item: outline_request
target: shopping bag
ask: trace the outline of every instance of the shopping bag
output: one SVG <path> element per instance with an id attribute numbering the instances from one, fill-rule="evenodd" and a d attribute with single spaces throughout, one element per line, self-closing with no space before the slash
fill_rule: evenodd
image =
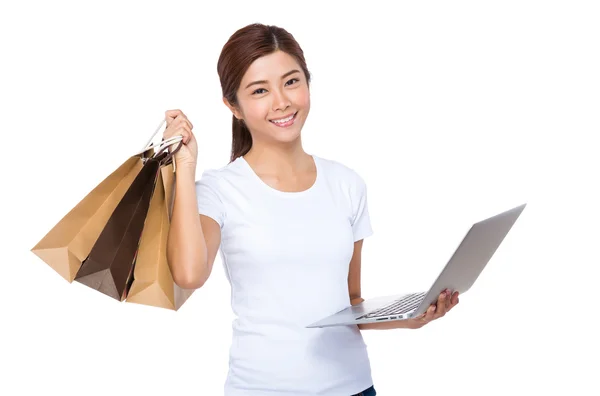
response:
<path id="1" fill-rule="evenodd" d="M 68 282 L 72 282 L 83 261 L 88 255 L 91 249 L 114 210 L 142 168 L 142 154 L 131 157 L 90 192 L 45 235 L 31 250 L 35 254 L 50 266 Z"/>
<path id="2" fill-rule="evenodd" d="M 161 168 L 166 162 L 170 161 L 175 152 L 181 147 L 181 142 L 179 147 L 170 153 L 166 152 L 167 147 L 163 147 L 161 151 L 146 159 L 141 170 L 115 209 L 91 250 L 89 256 L 85 259 L 76 275 L 75 280 L 120 301 L 125 300 L 129 287 L 133 280 L 132 276 L 140 239 L 143 230 L 151 200 Z"/>
<path id="3" fill-rule="evenodd" d="M 133 275 L 133 282 L 127 296 L 126 302 L 142 304 L 174 310 L 178 310 L 194 291 L 193 289 L 182 289 L 174 283 L 167 259 L 166 251 L 170 222 L 171 207 L 173 198 L 175 173 L 172 171 L 172 164 L 163 167 L 158 175 L 158 181 L 153 195 L 141 238 Z"/>
<path id="4" fill-rule="evenodd" d="M 66 280 L 72 282 L 82 263 L 87 257 L 111 215 L 142 168 L 144 160 L 155 154 L 155 145 L 151 142 L 165 123 L 164 119 L 141 151 L 127 159 L 121 165 L 90 192 L 49 231 L 31 250 L 35 254 Z M 164 145 L 177 143 L 177 136 L 164 142 Z"/>
<path id="5" fill-rule="evenodd" d="M 91 250 L 89 256 L 85 259 L 76 275 L 75 280 L 114 298 L 121 301 L 124 299 L 127 284 L 132 270 L 140 236 L 142 231 L 159 169 L 159 163 L 155 160 L 150 158 L 145 164 L 122 199 L 118 204 Z"/>

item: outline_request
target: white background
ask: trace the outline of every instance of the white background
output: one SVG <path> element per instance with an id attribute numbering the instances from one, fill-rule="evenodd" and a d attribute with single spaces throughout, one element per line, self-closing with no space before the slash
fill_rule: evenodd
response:
<path id="1" fill-rule="evenodd" d="M 364 244 L 362 282 L 364 298 L 427 288 L 472 223 L 527 201 L 527 207 L 477 282 L 450 315 L 419 330 L 365 331 L 378 395 L 522 395 L 555 393 L 598 396 L 598 278 L 600 229 L 598 144 L 600 92 L 599 13 L 594 1 L 412 2 L 250 2 L 106 1 L 102 2 L 22 1 L 0 6 L 1 65 L 0 88 L 4 144 L 1 302 L 2 306 L 0 395 L 62 394 L 67 395 L 219 395 L 225 380 L 231 332 L 229 289 L 219 257 L 210 280 L 177 312 L 118 302 L 79 284 L 69 284 L 29 251 L 80 199 L 146 141 L 169 109 L 181 108 L 193 122 L 200 147 L 198 170 L 224 166 L 229 158 L 231 114 L 222 103 L 216 64 L 221 48 L 234 31 L 252 22 L 278 25 L 290 31 L 302 46 L 312 75 L 312 111 L 302 132 L 305 151 L 348 164 L 366 179 L 374 234 Z"/>

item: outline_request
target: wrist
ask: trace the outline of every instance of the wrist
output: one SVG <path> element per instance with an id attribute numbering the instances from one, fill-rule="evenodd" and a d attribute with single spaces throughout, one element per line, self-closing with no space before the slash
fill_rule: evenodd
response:
<path id="1" fill-rule="evenodd" d="M 183 164 L 175 163 L 176 167 L 175 171 L 177 176 L 177 179 L 187 180 L 191 179 L 195 181 L 196 173 L 196 164 L 192 164 L 182 163 Z"/>

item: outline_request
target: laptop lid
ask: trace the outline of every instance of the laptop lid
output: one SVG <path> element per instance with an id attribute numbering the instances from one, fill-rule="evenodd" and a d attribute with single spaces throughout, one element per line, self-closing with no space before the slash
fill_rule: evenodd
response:
<path id="1" fill-rule="evenodd" d="M 437 278 L 419 306 L 411 316 L 417 316 L 425 312 L 430 305 L 436 302 L 438 297 L 443 290 L 449 289 L 463 294 L 470 289 L 502 242 L 524 209 L 527 204 L 523 204 L 499 214 L 473 224 L 446 265 Z"/>

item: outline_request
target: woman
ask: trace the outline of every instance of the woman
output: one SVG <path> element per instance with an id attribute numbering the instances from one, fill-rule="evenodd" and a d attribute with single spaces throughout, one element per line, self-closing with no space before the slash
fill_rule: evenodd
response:
<path id="1" fill-rule="evenodd" d="M 175 282 L 183 288 L 200 288 L 208 278 L 219 248 L 231 289 L 232 307 L 235 314 L 229 371 L 225 387 L 225 396 L 375 395 L 367 351 L 360 329 L 417 328 L 443 315 L 458 302 L 458 296 L 441 295 L 438 304 L 418 319 L 377 324 L 308 329 L 306 325 L 362 300 L 360 286 L 361 249 L 364 238 L 372 234 L 364 181 L 356 172 L 337 162 L 308 154 L 302 148 L 301 131 L 310 110 L 309 74 L 301 48 L 289 33 L 279 27 L 254 24 L 237 31 L 224 46 L 218 62 L 218 70 L 225 104 L 233 113 L 233 134 L 231 162 L 222 168 L 206 170 L 196 183 L 197 146 L 192 124 L 180 110 L 166 111 L 167 127 L 164 138 L 182 134 L 184 144 L 175 156 L 178 175 L 167 254 Z"/>

